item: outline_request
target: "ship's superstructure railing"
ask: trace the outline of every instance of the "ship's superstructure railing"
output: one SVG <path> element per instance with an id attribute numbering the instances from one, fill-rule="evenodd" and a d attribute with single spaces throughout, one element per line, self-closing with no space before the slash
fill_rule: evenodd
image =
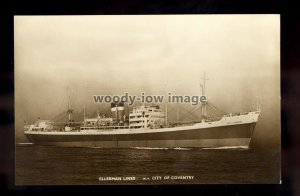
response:
<path id="1" fill-rule="evenodd" d="M 49 131 L 53 129 L 53 125 L 51 121 L 49 120 L 42 120 L 38 119 L 34 124 L 26 125 L 24 126 L 25 130 L 30 131 Z"/>
<path id="2" fill-rule="evenodd" d="M 125 129 L 129 129 L 129 126 L 84 126 L 79 128 L 81 129 L 79 130 L 112 130 Z"/>
<path id="3" fill-rule="evenodd" d="M 134 129 L 141 128 L 160 128 L 164 126 L 165 122 L 165 115 L 159 107 L 160 106 L 154 105 L 156 106 L 151 105 L 153 106 L 144 106 L 136 107 L 130 112 L 129 117 L 129 127 Z"/>
<path id="4" fill-rule="evenodd" d="M 236 116 L 247 115 L 253 113 L 259 114 L 261 112 L 259 111 L 252 111 L 254 112 L 250 111 L 248 112 L 244 112 L 234 113 L 230 113 L 222 116 L 225 117 L 231 117 Z"/>

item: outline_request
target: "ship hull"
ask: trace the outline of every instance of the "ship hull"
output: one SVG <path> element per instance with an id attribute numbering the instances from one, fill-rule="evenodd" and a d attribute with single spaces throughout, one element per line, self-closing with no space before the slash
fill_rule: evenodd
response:
<path id="1" fill-rule="evenodd" d="M 219 127 L 201 128 L 194 128 L 196 129 L 162 132 L 149 132 L 126 134 L 73 134 L 75 135 L 67 134 L 33 134 L 27 133 L 26 136 L 32 142 L 37 145 L 51 145 L 67 147 L 91 147 L 114 148 L 132 148 L 136 147 L 155 148 L 207 148 L 230 147 L 239 147 L 248 148 L 251 140 L 256 122 L 251 123 L 232 125 Z"/>

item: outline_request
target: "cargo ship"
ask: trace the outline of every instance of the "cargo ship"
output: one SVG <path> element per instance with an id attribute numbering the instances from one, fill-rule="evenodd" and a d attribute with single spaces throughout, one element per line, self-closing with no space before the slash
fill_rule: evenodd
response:
<path id="1" fill-rule="evenodd" d="M 115 103 L 111 103 L 110 114 L 106 115 L 97 114 L 96 118 L 86 118 L 84 109 L 84 118 L 82 122 L 75 122 L 72 119 L 72 110 L 69 103 L 67 112 L 68 120 L 64 125 L 59 127 L 52 121 L 39 119 L 36 123 L 24 125 L 24 133 L 30 142 L 36 145 L 51 145 L 69 147 L 89 147 L 112 148 L 248 148 L 257 122 L 261 111 L 258 103 L 256 111 L 224 114 L 217 119 L 212 118 L 207 115 L 207 109 L 210 105 L 206 99 L 201 104 L 201 118 L 197 121 L 181 122 L 171 123 L 168 119 L 168 103 L 163 111 L 159 105 L 142 105 L 134 108 L 130 111 L 126 111 L 126 103 L 122 102 Z M 202 84 L 202 95 L 205 95 L 205 88 Z"/>

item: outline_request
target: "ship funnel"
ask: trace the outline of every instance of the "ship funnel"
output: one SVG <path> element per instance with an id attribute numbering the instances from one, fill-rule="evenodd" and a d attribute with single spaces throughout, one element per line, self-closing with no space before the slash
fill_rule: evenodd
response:
<path id="1" fill-rule="evenodd" d="M 124 107 L 124 102 L 112 102 L 111 105 L 111 112 L 113 120 L 116 123 L 123 123 L 124 121 L 125 110 Z"/>

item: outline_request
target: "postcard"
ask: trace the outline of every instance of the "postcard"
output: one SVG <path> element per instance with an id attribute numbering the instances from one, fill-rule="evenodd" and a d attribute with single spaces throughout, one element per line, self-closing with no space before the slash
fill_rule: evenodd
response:
<path id="1" fill-rule="evenodd" d="M 15 185 L 108 185 L 191 184 L 281 184 L 280 75 L 280 14 L 240 15 L 188 15 L 112 15 L 14 16 L 15 135 L 16 149 Z"/>

